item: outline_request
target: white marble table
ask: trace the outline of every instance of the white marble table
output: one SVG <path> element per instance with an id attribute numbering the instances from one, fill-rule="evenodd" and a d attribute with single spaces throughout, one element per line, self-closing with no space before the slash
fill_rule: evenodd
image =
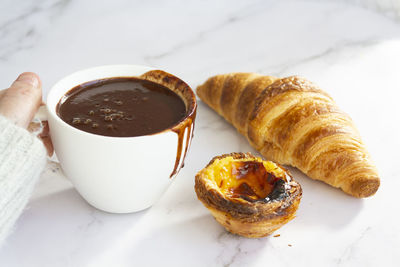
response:
<path id="1" fill-rule="evenodd" d="M 120 63 L 152 65 L 174 73 L 195 87 L 211 75 L 235 71 L 257 72 L 282 76 L 296 74 L 302 75 L 316 82 L 334 97 L 340 106 L 353 117 L 380 171 L 382 183 L 377 195 L 365 200 L 355 199 L 322 183 L 310 180 L 294 169 L 293 174 L 303 187 L 304 194 L 296 219 L 276 232 L 281 236 L 252 240 L 227 234 L 197 199 L 193 189 L 195 173 L 217 154 L 236 151 L 254 151 L 231 126 L 200 102 L 194 140 L 186 165 L 164 196 L 152 208 L 138 213 L 122 215 L 107 214 L 91 207 L 81 198 L 55 164 L 48 164 L 26 209 L 16 225 L 14 232 L 0 250 L 0 266 L 250 266 L 400 266 L 400 233 L 398 195 L 400 184 L 400 103 L 400 21 L 390 12 L 385 14 L 351 4 L 358 1 L 205 1 L 200 2 L 178 1 L 67 1 L 26 1 L 0 0 L 0 87 L 6 88 L 21 71 L 35 71 L 42 77 L 45 91 L 60 78 L 76 70 L 99 65 Z"/>

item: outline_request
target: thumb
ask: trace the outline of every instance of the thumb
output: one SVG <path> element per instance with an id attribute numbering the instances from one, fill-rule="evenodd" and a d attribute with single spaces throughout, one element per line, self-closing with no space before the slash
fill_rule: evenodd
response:
<path id="1" fill-rule="evenodd" d="M 41 103 L 42 92 L 41 87 L 41 83 L 40 79 L 37 74 L 30 72 L 25 72 L 20 75 L 14 82 L 9 89 L 5 90 L 4 94 L 0 99 L 0 114 L 6 117 L 14 122 L 18 125 L 26 129 L 30 122 L 33 118 Z"/>

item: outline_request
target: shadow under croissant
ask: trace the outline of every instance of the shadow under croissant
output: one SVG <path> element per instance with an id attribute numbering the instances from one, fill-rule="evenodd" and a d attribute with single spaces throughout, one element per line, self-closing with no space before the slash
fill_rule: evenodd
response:
<path id="1" fill-rule="evenodd" d="M 289 170 L 296 181 L 297 181 L 301 184 L 303 191 L 303 195 L 296 218 L 294 220 L 296 224 L 304 224 L 308 226 L 318 224 L 319 226 L 324 225 L 333 228 L 343 228 L 352 221 L 363 208 L 365 200 L 356 198 L 346 194 L 342 190 L 330 186 L 320 181 L 314 180 L 308 177 L 298 169 L 285 166 Z"/>

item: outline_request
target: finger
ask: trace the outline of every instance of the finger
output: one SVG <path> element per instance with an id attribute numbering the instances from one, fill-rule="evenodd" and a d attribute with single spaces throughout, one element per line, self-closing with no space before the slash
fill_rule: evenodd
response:
<path id="1" fill-rule="evenodd" d="M 40 128 L 42 128 L 40 133 L 38 134 L 38 138 L 40 138 L 44 145 L 47 151 L 48 156 L 52 157 L 54 150 L 51 138 L 49 134 L 49 130 L 48 121 L 42 121 L 42 124 L 35 122 L 31 122 L 28 127 L 28 131 L 32 132 L 36 132 L 40 130 Z"/>
<path id="2" fill-rule="evenodd" d="M 0 114 L 8 118 L 13 121 L 18 125 L 22 127 L 26 128 L 36 112 L 39 107 L 41 103 L 41 98 L 42 94 L 40 78 L 34 73 L 29 72 L 25 72 L 20 75 L 10 88 L 6 90 L 0 99 Z"/>
<path id="3" fill-rule="evenodd" d="M 41 130 L 42 125 L 41 124 L 40 122 L 30 122 L 27 128 L 28 131 L 32 133 L 39 132 L 37 131 Z M 42 130 L 43 132 L 43 129 Z"/>
<path id="4" fill-rule="evenodd" d="M 4 96 L 4 92 L 5 93 L 7 89 L 4 89 L 0 91 L 0 98 L 1 98 L 3 94 Z"/>
<path id="5" fill-rule="evenodd" d="M 45 137 L 49 136 L 49 128 L 48 121 L 42 121 L 42 124 L 43 128 L 41 132 L 39 133 L 39 137 Z"/>
<path id="6" fill-rule="evenodd" d="M 43 126 L 44 126 L 42 131 L 39 135 L 39 139 L 40 137 L 47 150 L 48 155 L 51 156 L 53 155 L 54 150 L 51 138 L 49 134 L 49 128 L 48 121 L 43 121 Z"/>
<path id="7" fill-rule="evenodd" d="M 50 136 L 45 136 L 47 137 L 40 137 L 40 138 L 42 141 L 47 151 L 48 156 L 51 157 L 53 155 L 54 151 L 54 150 L 51 138 Z"/>

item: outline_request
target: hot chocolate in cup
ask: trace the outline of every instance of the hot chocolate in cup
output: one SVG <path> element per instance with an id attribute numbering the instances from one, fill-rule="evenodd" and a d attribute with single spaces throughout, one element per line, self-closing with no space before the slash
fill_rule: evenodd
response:
<path id="1" fill-rule="evenodd" d="M 64 78 L 55 84 L 48 94 L 46 102 L 46 114 L 55 151 L 63 171 L 84 199 L 93 206 L 101 210 L 114 213 L 126 213 L 138 211 L 148 208 L 156 202 L 171 183 L 182 167 L 192 139 L 197 106 L 195 95 L 189 86 L 180 79 L 169 73 L 149 67 L 132 65 L 111 65 L 97 67 L 79 71 Z M 167 128 L 137 136 L 110 136 L 93 133 L 75 127 L 72 122 L 65 121 L 60 117 L 59 106 L 77 86 L 104 80 L 111 81 L 115 78 L 140 80 L 161 86 L 170 90 L 180 97 L 184 104 L 184 113 L 181 119 Z"/>

